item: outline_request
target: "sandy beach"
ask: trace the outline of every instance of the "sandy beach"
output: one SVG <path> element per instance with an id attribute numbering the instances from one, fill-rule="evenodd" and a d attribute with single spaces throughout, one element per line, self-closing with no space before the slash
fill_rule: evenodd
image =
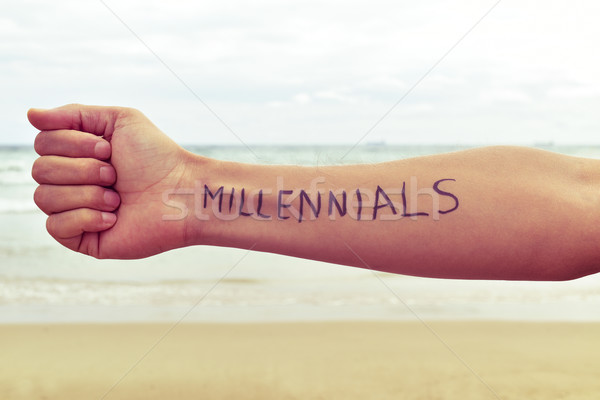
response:
<path id="1" fill-rule="evenodd" d="M 428 323 L 434 332 L 418 322 L 337 322 L 325 323 L 230 324 L 180 324 L 170 331 L 172 324 L 4 325 L 0 327 L 0 399 L 383 399 L 594 399 L 600 392 L 600 324 L 592 323 L 442 322 Z"/>

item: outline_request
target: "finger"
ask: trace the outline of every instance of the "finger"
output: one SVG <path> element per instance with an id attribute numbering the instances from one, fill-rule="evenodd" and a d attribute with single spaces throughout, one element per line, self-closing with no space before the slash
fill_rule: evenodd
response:
<path id="1" fill-rule="evenodd" d="M 34 161 L 32 172 L 32 177 L 40 184 L 67 185 L 92 185 L 109 186 L 115 183 L 116 179 L 116 172 L 111 164 L 92 158 L 71 158 L 55 156 L 43 156 Z"/>
<path id="2" fill-rule="evenodd" d="M 113 133 L 115 123 L 119 116 L 119 113 L 127 109 L 116 107 L 89 106 L 77 104 L 71 104 L 56 108 L 44 110 L 42 109 L 30 109 L 27 115 L 30 122 L 33 126 L 40 130 L 48 130 L 69 129 L 91 133 L 97 135 L 108 137 Z"/>
<path id="3" fill-rule="evenodd" d="M 116 222 L 117 218 L 114 213 L 104 212 L 83 208 L 50 215 L 46 222 L 46 226 L 48 233 L 60 243 L 73 250 L 78 250 L 82 240 L 82 235 L 87 232 L 100 232 L 111 228 Z"/>
<path id="4" fill-rule="evenodd" d="M 51 185 L 45 185 L 38 186 L 34 193 L 34 200 L 36 204 L 44 213 L 48 214 L 57 213 L 80 208 L 87 208 L 102 211 L 113 211 L 120 205 L 120 196 L 114 191 L 100 186 L 84 185 L 73 186 Z"/>
<path id="5" fill-rule="evenodd" d="M 72 157 L 90 157 L 100 159 L 108 159 L 111 154 L 111 147 L 109 142 L 93 134 L 71 130 L 55 130 L 51 131 L 42 131 L 35 137 L 34 148 L 39 155 L 52 155 Z"/>

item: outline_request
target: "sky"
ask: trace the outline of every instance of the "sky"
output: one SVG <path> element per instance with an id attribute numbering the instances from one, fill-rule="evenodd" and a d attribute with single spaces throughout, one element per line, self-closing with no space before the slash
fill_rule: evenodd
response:
<path id="1" fill-rule="evenodd" d="M 162 130 L 181 144 L 346 144 L 382 142 L 393 144 L 528 144 L 553 142 L 561 144 L 600 144 L 600 1 L 440 1 L 253 1 L 55 0 L 3 0 L 0 4 L 0 144 L 31 144 L 36 132 L 24 117 L 29 107 L 53 107 L 69 103 L 129 106 L 140 109 Z"/>

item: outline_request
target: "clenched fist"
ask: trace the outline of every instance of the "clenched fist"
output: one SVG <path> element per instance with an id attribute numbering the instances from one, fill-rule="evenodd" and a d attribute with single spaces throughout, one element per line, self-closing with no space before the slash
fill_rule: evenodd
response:
<path id="1" fill-rule="evenodd" d="M 40 156 L 33 165 L 32 176 L 40 184 L 34 195 L 35 203 L 48 215 L 47 230 L 59 242 L 70 249 L 99 258 L 140 258 L 185 245 L 183 223 L 162 221 L 165 207 L 161 198 L 162 192 L 178 187 L 185 175 L 186 161 L 192 156 L 167 137 L 139 111 L 127 108 L 69 105 L 49 110 L 31 109 L 27 114 L 31 124 L 40 130 L 35 141 L 35 150 Z"/>

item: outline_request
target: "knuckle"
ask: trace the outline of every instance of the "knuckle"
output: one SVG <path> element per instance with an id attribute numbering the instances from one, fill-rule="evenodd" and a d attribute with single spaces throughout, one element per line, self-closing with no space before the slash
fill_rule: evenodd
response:
<path id="1" fill-rule="evenodd" d="M 124 118 L 131 117 L 142 117 L 143 113 L 137 109 L 136 108 L 126 107 L 121 107 L 117 109 L 117 113 L 118 117 Z"/>
<path id="2" fill-rule="evenodd" d="M 43 155 L 44 151 L 47 146 L 47 136 L 48 135 L 43 132 L 41 132 L 36 135 L 34 142 L 34 149 L 39 155 Z"/>
<path id="3" fill-rule="evenodd" d="M 42 185 L 39 185 L 34 192 L 33 198 L 35 203 L 39 208 L 43 210 L 46 205 L 47 201 L 47 195 L 46 187 Z"/>
<path id="4" fill-rule="evenodd" d="M 44 179 L 46 174 L 45 171 L 45 166 L 44 168 L 45 161 L 42 156 L 34 161 L 32 168 L 32 176 L 35 181 L 39 183 Z"/>
<path id="5" fill-rule="evenodd" d="M 46 221 L 46 228 L 49 234 L 56 239 L 64 239 L 73 236 L 73 225 L 73 216 L 69 212 L 63 213 L 53 214 L 48 217 Z"/>
<path id="6" fill-rule="evenodd" d="M 56 223 L 56 216 L 49 216 L 46 220 L 46 229 L 51 236 L 55 237 L 56 235 L 56 229 L 55 231 Z"/>

